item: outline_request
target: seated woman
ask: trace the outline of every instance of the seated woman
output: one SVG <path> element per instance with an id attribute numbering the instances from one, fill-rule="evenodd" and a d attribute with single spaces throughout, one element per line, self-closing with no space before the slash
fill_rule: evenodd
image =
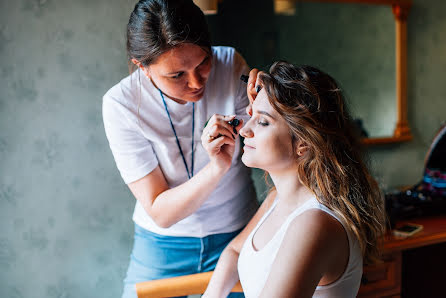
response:
<path id="1" fill-rule="evenodd" d="M 360 285 L 363 261 L 373 261 L 378 255 L 377 240 L 384 230 L 383 201 L 376 183 L 369 173 L 362 159 L 357 138 L 340 89 L 332 77 L 315 68 L 307 66 L 298 67 L 284 62 L 276 62 L 270 69 L 269 73 L 259 73 L 256 84 L 261 89 L 252 106 L 252 117 L 241 130 L 245 145 L 242 160 L 249 167 L 261 168 L 269 174 L 275 186 L 263 203 L 259 210 L 246 227 L 225 249 L 220 258 L 204 297 L 226 297 L 239 278 L 246 297 L 356 297 Z"/>

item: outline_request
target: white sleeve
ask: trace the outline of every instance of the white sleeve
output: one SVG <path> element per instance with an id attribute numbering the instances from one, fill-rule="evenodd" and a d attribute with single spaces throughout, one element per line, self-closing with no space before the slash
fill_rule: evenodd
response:
<path id="1" fill-rule="evenodd" d="M 243 57 L 236 51 L 234 54 L 234 73 L 236 82 L 235 107 L 236 114 L 238 117 L 243 119 L 245 124 L 249 120 L 249 116 L 246 112 L 246 108 L 249 104 L 249 100 L 246 92 L 247 84 L 240 79 L 241 75 L 249 75 L 250 69 Z"/>
<path id="2" fill-rule="evenodd" d="M 127 109 L 123 105 L 106 94 L 103 98 L 103 104 L 102 108 L 104 125 L 105 130 L 108 141 L 117 166 L 123 179 L 126 184 L 133 182 L 145 176 L 155 169 L 158 164 L 157 158 L 150 141 L 143 136 L 138 131 L 131 127 Z"/>

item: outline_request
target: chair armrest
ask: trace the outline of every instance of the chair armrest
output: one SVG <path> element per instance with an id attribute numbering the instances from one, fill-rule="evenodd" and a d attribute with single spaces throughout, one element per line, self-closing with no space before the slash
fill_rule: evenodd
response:
<path id="1" fill-rule="evenodd" d="M 207 287 L 213 273 L 213 271 L 208 272 L 188 275 L 169 278 L 142 282 L 135 285 L 138 298 L 155 298 L 170 297 L 191 295 L 198 294 L 203 294 Z M 243 292 L 239 281 L 232 290 L 232 292 Z"/>

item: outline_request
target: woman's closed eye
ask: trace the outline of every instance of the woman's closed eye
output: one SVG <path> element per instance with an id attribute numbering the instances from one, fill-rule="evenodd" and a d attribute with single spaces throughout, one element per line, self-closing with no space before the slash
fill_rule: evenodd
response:
<path id="1" fill-rule="evenodd" d="M 264 119 L 259 119 L 257 123 L 260 125 L 264 126 L 268 126 L 269 124 L 269 122 Z"/>

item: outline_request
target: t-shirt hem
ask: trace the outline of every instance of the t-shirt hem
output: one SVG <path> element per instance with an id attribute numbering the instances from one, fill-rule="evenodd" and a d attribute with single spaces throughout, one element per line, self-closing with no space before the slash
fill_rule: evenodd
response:
<path id="1" fill-rule="evenodd" d="M 218 234 L 229 233 L 234 232 L 241 229 L 246 226 L 247 223 L 240 223 L 234 224 L 230 226 L 226 226 L 222 229 L 210 231 L 202 231 L 198 232 L 192 231 L 186 231 L 182 232 L 178 231 L 172 231 L 170 228 L 165 231 L 152 228 L 154 227 L 149 227 L 142 222 L 141 222 L 133 215 L 133 220 L 135 224 L 136 224 L 142 228 L 153 233 L 165 236 L 182 237 L 192 237 L 201 238 L 212 235 Z"/>

